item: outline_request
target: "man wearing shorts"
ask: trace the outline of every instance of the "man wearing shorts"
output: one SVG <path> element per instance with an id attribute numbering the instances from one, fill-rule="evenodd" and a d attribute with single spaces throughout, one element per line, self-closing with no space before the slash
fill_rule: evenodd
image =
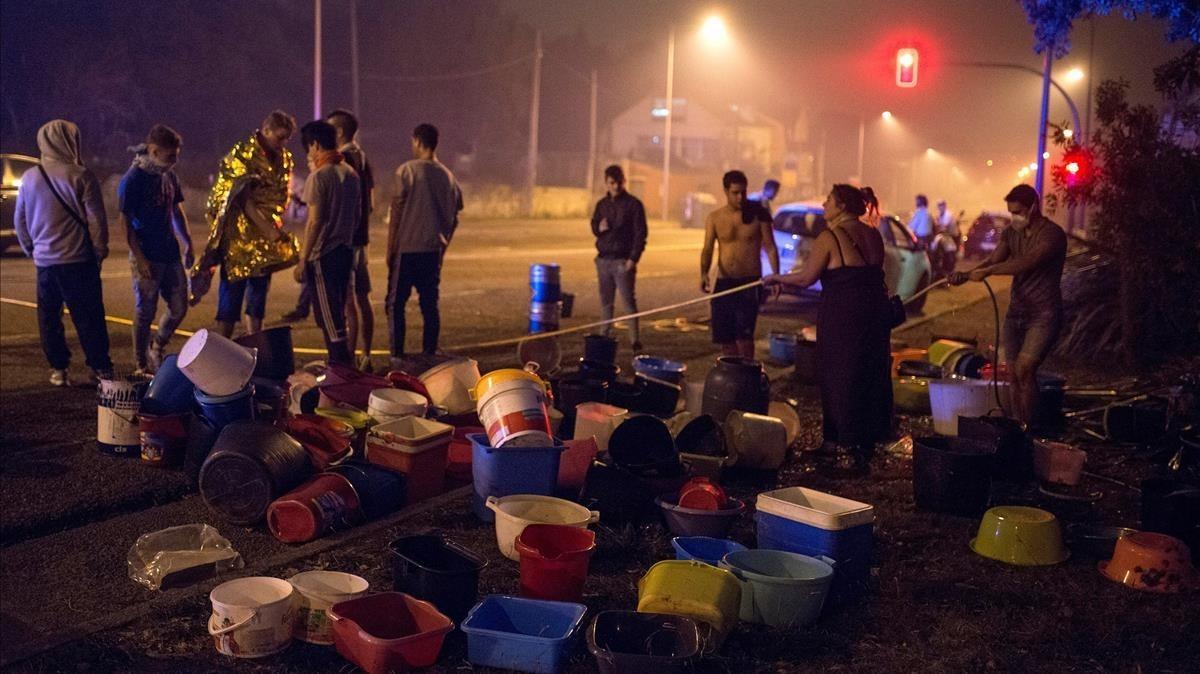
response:
<path id="1" fill-rule="evenodd" d="M 346 163 L 359 175 L 361 189 L 360 214 L 353 236 L 353 260 L 351 278 L 351 294 L 346 303 L 346 316 L 348 344 L 353 356 L 361 334 L 363 347 L 362 356 L 356 360 L 359 370 L 373 372 L 370 355 L 373 344 L 374 328 L 374 313 L 370 298 L 371 288 L 367 259 L 367 248 L 369 241 L 369 222 L 373 207 L 374 183 L 371 165 L 362 149 L 357 142 L 358 121 L 355 115 L 348 110 L 339 108 L 328 114 L 326 120 L 337 130 L 337 143 Z"/>
<path id="2" fill-rule="evenodd" d="M 761 280 L 760 251 L 765 250 L 773 273 L 779 273 L 780 264 L 768 213 L 756 202 L 747 202 L 747 177 L 738 169 L 726 173 L 722 180 L 727 203 L 708 214 L 705 225 L 705 239 L 701 257 L 701 291 L 710 293 L 710 274 L 715 246 L 717 250 L 717 277 L 711 292 L 720 292 Z M 755 330 L 762 289 L 757 286 L 736 293 L 714 298 L 711 304 L 711 329 L 713 342 L 721 346 L 723 355 L 753 358 Z"/>
<path id="3" fill-rule="evenodd" d="M 1021 184 L 1013 188 L 1005 198 L 1013 222 L 1002 234 L 996 248 L 982 264 L 970 272 L 955 272 L 950 277 L 951 283 L 958 284 L 967 280 L 981 281 L 992 275 L 1012 275 L 1011 299 L 1004 323 L 1002 344 L 1011 379 L 1014 418 L 1027 423 L 1031 420 L 1038 396 L 1037 370 L 1054 346 L 1062 324 L 1061 278 L 1067 250 L 1067 237 L 1058 225 L 1041 214 L 1039 194 L 1029 185 Z"/>

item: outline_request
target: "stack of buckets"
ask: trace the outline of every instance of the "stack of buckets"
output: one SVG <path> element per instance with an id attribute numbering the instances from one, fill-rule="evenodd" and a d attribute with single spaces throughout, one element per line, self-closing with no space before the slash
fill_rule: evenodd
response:
<path id="1" fill-rule="evenodd" d="M 560 281 L 560 267 L 556 264 L 535 263 L 530 266 L 530 276 L 531 298 L 529 320 L 529 330 L 531 334 L 555 331 L 559 329 L 562 310 L 562 295 Z"/>

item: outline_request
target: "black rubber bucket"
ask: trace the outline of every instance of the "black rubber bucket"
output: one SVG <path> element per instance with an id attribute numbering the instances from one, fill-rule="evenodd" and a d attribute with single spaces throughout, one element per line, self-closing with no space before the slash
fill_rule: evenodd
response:
<path id="1" fill-rule="evenodd" d="M 1166 534 L 1183 540 L 1190 548 L 1193 560 L 1200 559 L 1200 488 L 1173 479 L 1157 477 L 1141 481 L 1141 530 Z"/>
<path id="2" fill-rule="evenodd" d="M 394 540 L 389 545 L 392 561 L 394 591 L 407 593 L 417 598 L 431 602 L 443 613 L 460 624 L 477 600 L 479 574 L 487 565 L 487 561 L 464 548 L 438 535 L 410 535 Z"/>
<path id="3" fill-rule="evenodd" d="M 609 524 L 629 522 L 637 522 L 657 517 L 657 509 L 654 503 L 656 492 L 652 486 L 633 474 L 607 462 L 594 461 L 587 473 L 579 502 L 601 513 L 601 521 Z"/>
<path id="4" fill-rule="evenodd" d="M 257 356 L 253 376 L 278 381 L 286 380 L 295 370 L 295 365 L 291 326 L 278 326 L 239 337 L 234 341 L 245 347 L 257 349 Z"/>
<path id="5" fill-rule="evenodd" d="M 914 438 L 913 463 L 913 483 L 915 503 L 919 509 L 969 516 L 978 515 L 984 511 L 990 499 L 991 476 L 995 454 L 994 446 L 987 443 L 968 439 L 938 436 Z"/>
<path id="6" fill-rule="evenodd" d="M 1025 482 L 1033 477 L 1032 443 L 1024 432 L 1019 422 L 1011 418 L 995 416 L 984 416 L 980 417 L 959 417 L 959 438 L 979 441 L 993 446 L 996 451 L 992 475 L 994 479 L 1015 482 Z"/>
<path id="7" fill-rule="evenodd" d="M 208 508 L 233 524 L 250 525 L 262 520 L 271 501 L 297 486 L 311 475 L 312 468 L 308 454 L 300 443 L 271 424 L 251 421 L 237 421 L 224 426 L 199 473 L 199 490 Z"/>
<path id="8" fill-rule="evenodd" d="M 658 469 L 663 466 L 678 464 L 679 460 L 673 437 L 664 422 L 652 416 L 640 415 L 628 419 L 615 428 L 609 439 L 608 453 L 615 464 L 619 467 L 639 473 Z"/>
<path id="9" fill-rule="evenodd" d="M 598 334 L 591 334 L 584 337 L 584 360 L 600 363 L 615 364 L 618 347 L 617 339 Z"/>
<path id="10" fill-rule="evenodd" d="M 631 411 L 649 414 L 662 418 L 668 418 L 674 415 L 682 390 L 680 386 L 667 381 L 639 374 L 635 376 L 634 384 L 640 392 L 633 407 L 628 407 Z"/>
<path id="11" fill-rule="evenodd" d="M 702 414 L 691 420 L 683 427 L 675 438 L 676 449 L 682 453 L 716 457 L 722 457 L 729 456 L 724 435 L 721 425 L 710 415 Z"/>
<path id="12" fill-rule="evenodd" d="M 589 628 L 587 635 L 588 648 L 597 661 L 600 672 L 604 674 L 620 674 L 638 671 L 657 674 L 681 674 L 692 671 L 692 664 L 700 655 L 701 643 L 698 629 L 694 620 L 685 616 L 627 611 L 611 610 L 599 613 Z"/>

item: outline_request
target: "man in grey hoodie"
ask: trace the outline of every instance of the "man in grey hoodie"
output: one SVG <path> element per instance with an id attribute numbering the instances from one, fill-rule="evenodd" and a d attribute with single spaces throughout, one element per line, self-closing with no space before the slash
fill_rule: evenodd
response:
<path id="1" fill-rule="evenodd" d="M 49 382 L 57 387 L 69 385 L 67 372 L 71 354 L 65 338 L 62 314 L 64 302 L 69 311 L 94 378 L 111 378 L 113 366 L 109 354 L 109 342 L 101 289 L 100 264 L 108 256 L 108 235 L 106 215 L 98 179 L 82 164 L 78 126 L 61 118 L 49 122 L 39 129 L 37 141 L 41 155 L 41 165 L 28 170 L 22 177 L 15 206 L 14 225 L 20 245 L 27 256 L 33 258 L 37 272 L 37 297 L 39 328 L 44 353 L 52 369 Z"/>

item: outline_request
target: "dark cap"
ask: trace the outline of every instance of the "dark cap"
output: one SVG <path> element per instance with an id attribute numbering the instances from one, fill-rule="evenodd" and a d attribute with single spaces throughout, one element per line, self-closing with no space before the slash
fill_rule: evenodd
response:
<path id="1" fill-rule="evenodd" d="M 1013 188 L 1003 199 L 1007 202 L 1016 202 L 1031 208 L 1037 205 L 1040 201 L 1040 197 L 1038 193 L 1032 186 L 1025 184 L 1019 184 Z"/>

